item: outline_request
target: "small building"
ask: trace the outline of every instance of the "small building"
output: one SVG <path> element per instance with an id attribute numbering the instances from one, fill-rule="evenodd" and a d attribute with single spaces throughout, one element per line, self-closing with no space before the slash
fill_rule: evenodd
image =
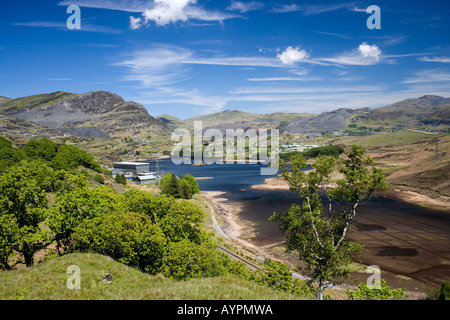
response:
<path id="1" fill-rule="evenodd" d="M 115 163 L 114 164 L 114 170 L 112 170 L 116 173 L 120 173 L 125 174 L 126 177 L 135 178 L 139 177 L 138 176 L 149 172 L 150 167 L 150 163 L 134 162 L 117 162 Z"/>

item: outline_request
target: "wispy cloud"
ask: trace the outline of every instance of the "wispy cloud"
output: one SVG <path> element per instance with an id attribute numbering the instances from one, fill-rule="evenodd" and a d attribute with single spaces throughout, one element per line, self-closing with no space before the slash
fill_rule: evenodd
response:
<path id="1" fill-rule="evenodd" d="M 349 52 L 344 53 L 338 56 L 330 58 L 321 58 L 316 60 L 334 63 L 340 65 L 358 65 L 363 66 L 368 65 L 372 65 L 376 64 L 380 62 L 382 58 L 382 51 L 375 45 L 370 45 L 366 43 L 362 43 L 359 47 Z"/>
<path id="2" fill-rule="evenodd" d="M 423 57 L 419 58 L 420 61 L 429 62 L 449 63 L 450 63 L 450 57 L 440 56 L 442 57 Z"/>
<path id="3" fill-rule="evenodd" d="M 246 80 L 248 81 L 259 82 L 263 82 L 284 81 L 315 81 L 322 80 L 322 78 L 318 77 L 266 77 L 264 78 L 250 78 Z"/>
<path id="4" fill-rule="evenodd" d="M 301 14 L 306 16 L 311 15 L 315 15 L 323 13 L 337 10 L 345 8 L 349 10 L 354 7 L 348 3 L 333 4 L 325 5 L 299 5 L 295 3 L 291 4 L 277 5 L 271 10 L 276 13 L 297 12 L 301 12 Z"/>
<path id="5" fill-rule="evenodd" d="M 25 22 L 11 23 L 11 25 L 29 27 L 37 27 L 54 28 L 63 31 L 69 31 L 68 27 L 66 23 L 59 22 L 45 21 L 35 21 L 33 22 Z M 81 29 L 74 29 L 70 31 L 74 32 L 90 32 L 105 33 L 116 34 L 121 33 L 124 31 L 110 27 L 94 25 L 89 23 L 81 22 L 81 23 Z"/>
<path id="6" fill-rule="evenodd" d="M 239 1 L 235 1 L 233 0 L 230 5 L 226 8 L 227 10 L 236 11 L 240 11 L 241 13 L 245 13 L 249 11 L 259 10 L 265 7 L 264 3 L 253 1 L 247 2 Z"/>
<path id="7" fill-rule="evenodd" d="M 445 82 L 450 81 L 450 73 L 437 69 L 431 69 L 429 70 L 424 70 L 416 72 L 413 76 L 405 79 L 402 83 L 407 84 L 423 83 L 434 82 Z"/>
<path id="8" fill-rule="evenodd" d="M 45 80 L 49 81 L 70 81 L 73 79 L 69 78 L 50 78 Z"/>
<path id="9" fill-rule="evenodd" d="M 193 20 L 223 22 L 224 20 L 240 17 L 235 14 L 221 12 L 216 10 L 207 10 L 197 4 L 197 0 L 156 0 L 150 1 L 136 0 L 66 0 L 60 2 L 59 5 L 77 5 L 81 7 L 85 7 L 101 9 L 115 10 L 133 13 L 140 13 L 141 17 L 130 16 L 130 28 L 134 30 L 141 28 L 143 26 L 153 22 L 158 26 L 164 26 L 172 23 L 183 22 L 193 19 Z"/>

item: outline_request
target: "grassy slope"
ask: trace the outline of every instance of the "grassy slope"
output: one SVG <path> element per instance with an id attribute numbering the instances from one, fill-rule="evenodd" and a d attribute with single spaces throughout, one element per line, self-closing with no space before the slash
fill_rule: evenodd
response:
<path id="1" fill-rule="evenodd" d="M 108 299 L 119 300 L 123 299 L 174 300 L 205 300 L 209 299 L 218 300 L 240 300 L 244 299 L 251 300 L 261 300 L 302 298 L 275 291 L 252 282 L 239 279 L 231 276 L 223 277 L 196 279 L 178 282 L 158 276 L 151 276 L 101 255 L 89 253 L 74 253 L 62 257 L 58 257 L 26 269 L 0 272 L 0 299 L 52 300 L 67 299 L 101 300 Z M 77 265 L 81 271 L 81 290 L 69 290 L 66 286 L 67 279 L 70 275 L 65 272 L 70 265 Z M 113 280 L 111 284 L 101 284 L 104 273 L 111 273 Z"/>
<path id="2" fill-rule="evenodd" d="M 13 114 L 19 112 L 24 109 L 28 107 L 32 108 L 39 107 L 46 105 L 50 105 L 55 103 L 62 99 L 66 99 L 74 96 L 77 94 L 58 91 L 58 92 L 28 96 L 10 100 L 0 105 L 0 114 Z"/>

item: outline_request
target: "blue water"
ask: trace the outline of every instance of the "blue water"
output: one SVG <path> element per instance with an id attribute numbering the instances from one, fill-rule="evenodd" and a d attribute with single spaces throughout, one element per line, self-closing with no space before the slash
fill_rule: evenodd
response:
<path id="1" fill-rule="evenodd" d="M 162 176 L 165 173 L 174 173 L 178 176 L 186 174 L 190 174 L 196 178 L 213 178 L 211 179 L 199 179 L 198 181 L 199 187 L 201 191 L 212 191 L 235 192 L 252 185 L 264 183 L 264 180 L 276 176 L 262 176 L 260 173 L 260 169 L 266 167 L 266 165 L 256 164 L 216 164 L 197 166 L 186 164 L 175 165 L 171 159 L 163 159 L 158 160 L 159 166 L 159 171 Z M 150 171 L 157 171 L 157 160 L 150 160 Z"/>

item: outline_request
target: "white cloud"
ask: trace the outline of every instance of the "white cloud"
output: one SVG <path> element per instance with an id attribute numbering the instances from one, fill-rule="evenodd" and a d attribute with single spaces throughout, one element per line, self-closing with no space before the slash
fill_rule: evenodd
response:
<path id="1" fill-rule="evenodd" d="M 185 10 L 188 5 L 196 3 L 196 0 L 154 0 L 155 6 L 151 9 L 145 9 L 143 15 L 146 22 L 150 20 L 154 21 L 158 25 L 166 25 L 170 23 L 174 23 L 178 21 L 187 21 L 188 17 Z"/>
<path id="2" fill-rule="evenodd" d="M 423 70 L 415 73 L 413 77 L 406 78 L 402 83 L 407 84 L 423 83 L 432 82 L 443 82 L 450 81 L 450 73 L 437 69 L 433 69 L 431 70 Z"/>
<path id="3" fill-rule="evenodd" d="M 280 54 L 277 55 L 277 58 L 284 64 L 291 65 L 297 62 L 299 62 L 309 57 L 309 54 L 304 50 L 300 50 L 298 47 L 294 48 L 290 46 L 285 50 L 285 51 Z"/>
<path id="4" fill-rule="evenodd" d="M 141 26 L 141 19 L 140 17 L 136 18 L 132 16 L 130 16 L 130 28 L 133 30 L 139 29 Z"/>
<path id="5" fill-rule="evenodd" d="M 450 63 L 450 57 L 430 57 L 432 58 L 427 57 L 423 57 L 418 59 L 421 61 L 428 62 L 435 62 L 446 63 Z"/>
<path id="6" fill-rule="evenodd" d="M 382 58 L 382 51 L 375 45 L 369 45 L 364 42 L 359 47 L 355 49 L 350 52 L 345 53 L 333 58 L 326 58 L 318 59 L 316 60 L 334 63 L 340 65 L 374 65 L 380 62 Z"/>
<path id="7" fill-rule="evenodd" d="M 236 11 L 240 11 L 241 13 L 245 13 L 249 11 L 258 10 L 263 8 L 264 4 L 260 2 L 253 1 L 249 2 L 236 1 L 232 1 L 232 2 L 227 8 L 227 10 Z"/>

